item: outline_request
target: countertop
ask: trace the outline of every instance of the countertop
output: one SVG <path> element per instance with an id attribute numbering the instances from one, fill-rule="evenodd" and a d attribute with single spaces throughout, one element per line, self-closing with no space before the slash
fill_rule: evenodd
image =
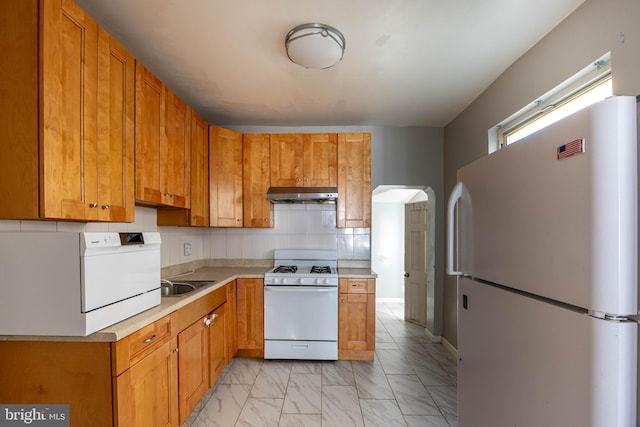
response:
<path id="1" fill-rule="evenodd" d="M 170 280 L 183 281 L 215 281 L 213 285 L 200 288 L 183 296 L 163 297 L 159 305 L 94 333 L 85 337 L 53 336 L 0 336 L 0 341 L 65 341 L 88 342 L 114 342 L 120 340 L 153 322 L 167 315 L 238 278 L 263 278 L 265 273 L 272 267 L 202 267 L 193 272 L 166 278 Z M 372 270 L 365 268 L 338 268 L 339 277 L 348 278 L 376 278 L 377 276 Z"/>

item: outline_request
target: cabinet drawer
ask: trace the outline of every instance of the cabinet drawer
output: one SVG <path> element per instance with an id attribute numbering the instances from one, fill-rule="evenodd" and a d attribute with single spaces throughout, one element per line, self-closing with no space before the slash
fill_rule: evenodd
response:
<path id="1" fill-rule="evenodd" d="M 130 364 L 134 364 L 138 360 L 163 343 L 164 339 L 170 336 L 171 330 L 171 325 L 170 316 L 167 316 L 147 326 L 132 334 L 128 337 L 129 357 Z"/>
<path id="2" fill-rule="evenodd" d="M 375 293 L 375 279 L 344 279 L 342 277 L 339 281 L 339 293 L 352 293 L 371 294 Z"/>
<path id="3" fill-rule="evenodd" d="M 226 286 L 221 286 L 221 287 L 203 296 L 178 310 L 176 320 L 175 330 L 179 332 L 185 329 L 198 319 L 206 315 L 219 306 L 226 302 L 227 295 Z"/>

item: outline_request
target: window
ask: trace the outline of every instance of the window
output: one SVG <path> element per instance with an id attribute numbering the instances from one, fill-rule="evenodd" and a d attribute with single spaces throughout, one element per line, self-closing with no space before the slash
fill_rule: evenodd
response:
<path id="1" fill-rule="evenodd" d="M 517 141 L 589 105 L 602 100 L 612 95 L 612 85 L 610 61 L 610 54 L 608 53 L 560 85 L 489 130 L 490 142 L 493 137 L 493 147 L 501 148 Z"/>

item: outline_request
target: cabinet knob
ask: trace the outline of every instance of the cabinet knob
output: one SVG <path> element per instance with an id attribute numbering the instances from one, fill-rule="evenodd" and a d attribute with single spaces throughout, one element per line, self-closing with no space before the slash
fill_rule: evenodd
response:
<path id="1" fill-rule="evenodd" d="M 96 208 L 98 207 L 98 203 L 94 202 L 95 203 L 90 203 L 89 206 L 91 208 Z"/>
<path id="2" fill-rule="evenodd" d="M 106 210 L 110 209 L 110 205 L 106 204 L 107 205 L 102 205 L 102 209 L 105 210 Z"/>
<path id="3" fill-rule="evenodd" d="M 205 328 L 209 328 L 212 322 L 212 320 L 207 317 L 205 317 L 203 323 L 204 321 L 204 324 Z"/>
<path id="4" fill-rule="evenodd" d="M 180 352 L 179 351 L 179 348 L 175 347 L 177 348 L 174 348 L 173 352 L 176 353 Z"/>
<path id="5" fill-rule="evenodd" d="M 240 218 L 237 218 L 236 221 L 239 222 L 240 222 Z"/>
<path id="6" fill-rule="evenodd" d="M 343 298 L 341 301 L 341 303 L 345 303 L 345 299 Z"/>
<path id="7" fill-rule="evenodd" d="M 404 276 L 405 278 L 409 278 L 410 276 L 410 274 L 406 272 L 405 271 Z"/>

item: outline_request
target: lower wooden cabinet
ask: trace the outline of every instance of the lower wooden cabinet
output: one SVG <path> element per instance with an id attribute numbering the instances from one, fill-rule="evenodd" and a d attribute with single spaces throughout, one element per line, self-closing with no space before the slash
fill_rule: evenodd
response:
<path id="1" fill-rule="evenodd" d="M 264 281 L 261 277 L 260 279 L 237 279 L 237 312 L 236 331 L 238 351 L 237 354 L 241 356 L 256 357 L 264 357 Z"/>
<path id="2" fill-rule="evenodd" d="M 227 358 L 230 362 L 238 351 L 238 343 L 236 333 L 237 311 L 237 281 L 235 280 L 227 284 L 227 304 L 226 313 L 227 317 L 226 328 L 226 334 L 225 336 L 227 344 Z"/>
<path id="3" fill-rule="evenodd" d="M 208 343 L 209 338 L 208 323 L 208 317 L 199 319 L 186 329 L 178 334 L 178 367 L 179 377 L 178 384 L 179 406 L 179 423 L 182 424 L 189 414 L 209 388 L 209 360 L 208 356 L 209 352 Z"/>
<path id="4" fill-rule="evenodd" d="M 178 387 L 177 346 L 176 337 L 167 339 L 149 354 L 133 365 L 126 371 L 114 379 L 114 394 L 117 400 L 115 411 L 116 426 L 120 427 L 153 426 L 170 427 L 178 425 Z M 77 425 L 90 425 L 81 423 Z"/>
<path id="5" fill-rule="evenodd" d="M 226 312 L 227 302 L 210 313 L 209 318 L 210 322 L 209 331 L 209 341 L 210 357 L 209 355 L 210 371 L 209 386 L 212 387 L 220 376 L 228 361 L 227 354 L 227 345 L 225 337 L 227 317 Z"/>
<path id="6" fill-rule="evenodd" d="M 373 360 L 375 347 L 375 279 L 348 279 L 340 278 L 339 283 L 339 304 L 338 317 L 339 321 L 338 338 L 338 347 L 339 359 L 356 360 Z"/>

